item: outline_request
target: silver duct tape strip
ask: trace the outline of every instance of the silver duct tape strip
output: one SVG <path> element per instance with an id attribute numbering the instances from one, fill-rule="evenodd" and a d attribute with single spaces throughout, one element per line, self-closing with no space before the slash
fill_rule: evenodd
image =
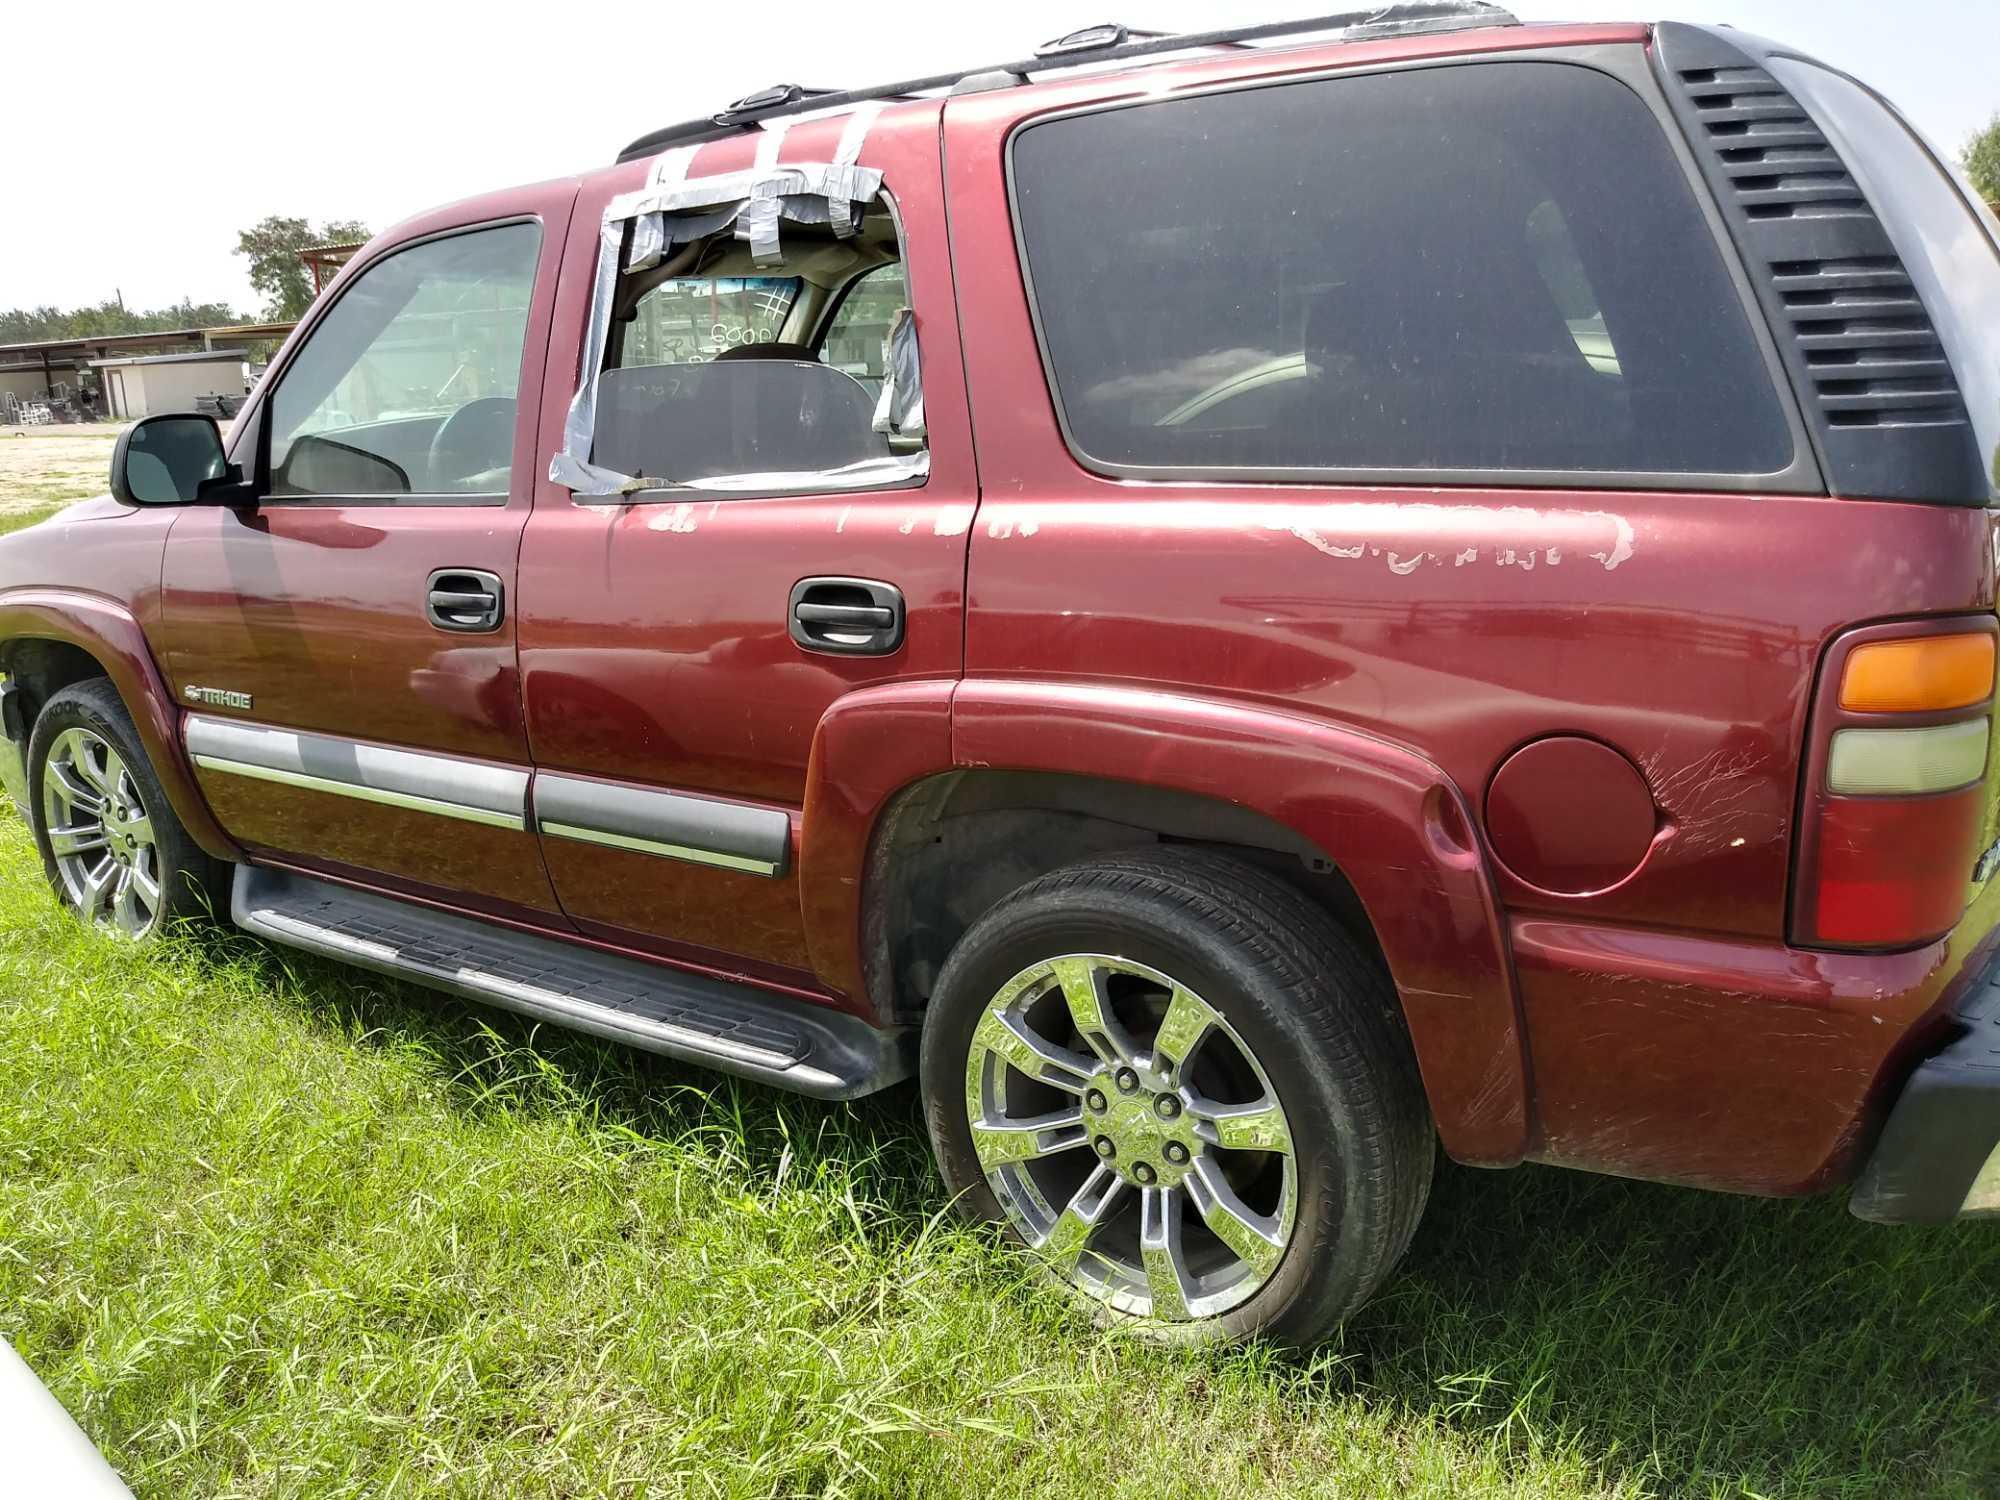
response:
<path id="1" fill-rule="evenodd" d="M 882 101 L 866 101 L 855 108 L 846 121 L 831 164 L 825 197 L 829 211 L 829 221 L 837 236 L 847 239 L 854 231 L 853 203 L 857 200 L 854 181 L 859 156 L 869 128 L 885 106 Z"/>
<path id="2" fill-rule="evenodd" d="M 629 499 L 644 495 L 696 495 L 720 492 L 791 493 L 887 488 L 927 476 L 930 466 L 928 450 L 912 453 L 873 458 L 831 470 L 765 472 L 716 476 L 685 484 L 648 479 L 627 493 Z"/>
<path id="3" fill-rule="evenodd" d="M 754 264 L 762 268 L 782 263 L 778 226 L 779 218 L 780 178 L 776 175 L 777 159 L 788 121 L 763 126 L 752 170 L 756 180 L 749 197 L 738 217 L 734 228 L 735 238 L 749 242 Z"/>
<path id="4" fill-rule="evenodd" d="M 579 386 L 565 419 L 563 448 L 551 460 L 549 480 L 580 494 L 599 495 L 622 493 L 632 481 L 631 477 L 590 464 L 599 378 L 604 362 L 611 314 L 616 295 L 624 222 L 607 216 L 601 225 L 598 262 L 593 282 L 592 309 L 582 349 Z"/>
<path id="5" fill-rule="evenodd" d="M 632 216 L 633 227 L 626 262 L 627 270 L 644 270 L 656 265 L 668 251 L 669 243 L 663 216 L 656 211 Z M 696 147 L 686 146 L 667 151 L 653 162 L 648 174 L 648 190 L 656 193 L 676 191 L 683 183 Z"/>
<path id="6" fill-rule="evenodd" d="M 906 307 L 898 311 L 886 344 L 886 374 L 872 423 L 876 432 L 912 438 L 925 436 L 925 429 L 919 352 L 912 310 Z"/>
<path id="7" fill-rule="evenodd" d="M 845 193 L 851 201 L 864 203 L 878 195 L 884 178 L 881 169 L 856 166 L 838 168 L 831 162 L 796 162 L 774 167 L 762 175 L 754 168 L 729 173 L 690 178 L 677 187 L 642 188 L 612 199 L 604 212 L 607 219 L 630 219 L 646 213 L 676 214 L 688 210 L 746 203 L 759 188 L 766 188 L 766 196 L 782 199 L 826 199 L 832 193 Z"/>

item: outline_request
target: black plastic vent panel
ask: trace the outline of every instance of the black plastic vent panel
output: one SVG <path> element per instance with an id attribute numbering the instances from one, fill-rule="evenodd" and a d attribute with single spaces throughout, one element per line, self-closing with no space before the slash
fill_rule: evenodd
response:
<path id="1" fill-rule="evenodd" d="M 1671 100 L 1736 239 L 1784 353 L 1834 494 L 1982 504 L 1986 488 L 1965 405 L 1944 346 L 1883 224 L 1838 153 L 1801 104 L 1736 40 L 1701 28 L 1668 23 L 1657 28 L 1656 59 Z"/>
<path id="2" fill-rule="evenodd" d="M 1755 219 L 1871 214 L 1864 197 L 1828 141 L 1789 94 L 1762 68 L 1746 64 L 1739 67 L 1681 69 L 1678 77 L 1748 217 Z"/>
<path id="3" fill-rule="evenodd" d="M 1926 424 L 1965 426 L 1968 419 L 1950 363 L 1909 277 L 1895 256 L 1779 263 L 1772 265 L 1773 278 L 1811 375 L 1820 408 L 1835 427 Z"/>

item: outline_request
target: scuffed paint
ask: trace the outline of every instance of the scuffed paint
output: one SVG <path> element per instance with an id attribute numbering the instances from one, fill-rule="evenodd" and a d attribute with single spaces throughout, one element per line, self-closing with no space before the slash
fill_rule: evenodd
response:
<path id="1" fill-rule="evenodd" d="M 1624 516 L 1611 512 L 1434 503 L 1347 503 L 1241 506 L 1224 502 L 1192 501 L 1148 506 L 1143 519 L 1132 516 L 1129 502 L 1117 502 L 1122 515 L 1094 507 L 1062 508 L 1053 517 L 1089 524 L 1145 525 L 1176 529 L 1255 529 L 1284 534 L 1328 557 L 1345 560 L 1380 557 L 1394 576 L 1413 576 L 1425 563 L 1441 565 L 1448 554 L 1455 567 L 1478 562 L 1490 548 L 1496 566 L 1532 570 L 1539 566 L 1560 566 L 1566 552 L 1580 551 L 1612 572 L 1637 554 L 1636 530 Z M 988 537 L 1032 536 L 1053 516 L 1019 509 L 988 521 Z M 1607 539 L 1595 550 L 1583 550 L 1600 537 Z"/>
<path id="2" fill-rule="evenodd" d="M 690 503 L 679 503 L 672 505 L 659 507 L 647 522 L 648 529 L 659 532 L 692 533 L 697 530 L 698 524 L 695 518 L 695 506 Z"/>
<path id="3" fill-rule="evenodd" d="M 968 506 L 947 506 L 940 509 L 934 523 L 933 530 L 934 536 L 951 537 L 962 535 L 970 530 L 974 513 L 973 507 Z M 1024 534 L 1033 535 L 1033 523 L 1023 523 Z"/>
<path id="4" fill-rule="evenodd" d="M 1606 571 L 1613 571 L 1623 562 L 1634 556 L 1634 535 L 1632 527 L 1622 516 L 1601 512 L 1593 512 L 1592 516 L 1603 516 L 1613 522 L 1617 530 L 1616 541 L 1609 554 L 1596 552 L 1588 554 L 1594 559 L 1603 563 Z"/>
<path id="5" fill-rule="evenodd" d="M 836 524 L 836 534 L 843 534 L 852 509 L 851 505 L 843 507 Z"/>
<path id="6" fill-rule="evenodd" d="M 1326 555 L 1338 558 L 1359 558 L 1363 552 L 1363 546 L 1344 547 L 1336 545 L 1314 530 L 1288 518 L 1281 517 L 1275 520 L 1267 520 L 1265 524 L 1267 529 L 1286 532 Z"/>

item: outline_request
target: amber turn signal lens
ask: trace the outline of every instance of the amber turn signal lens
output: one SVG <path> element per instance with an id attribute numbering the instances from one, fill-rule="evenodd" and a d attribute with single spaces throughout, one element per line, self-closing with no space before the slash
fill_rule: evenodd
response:
<path id="1" fill-rule="evenodd" d="M 1841 684 L 1840 705 L 1845 710 L 1865 712 L 1922 712 L 1966 707 L 1984 701 L 1992 692 L 1995 666 L 1995 638 L 1985 632 L 1868 643 L 1855 648 L 1847 657 Z"/>

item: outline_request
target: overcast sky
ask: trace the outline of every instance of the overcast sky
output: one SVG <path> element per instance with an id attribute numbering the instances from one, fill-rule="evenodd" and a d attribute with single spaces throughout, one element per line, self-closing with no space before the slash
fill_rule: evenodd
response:
<path id="1" fill-rule="evenodd" d="M 1068 29 L 1110 18 L 1176 31 L 1339 10 L 1344 1 L 1046 0 L 840 8 L 775 1 L 698 9 L 690 21 L 674 5 L 567 0 L 562 5 L 364 0 L 234 7 L 119 0 L 75 4 L 14 0 L 0 42 L 7 142 L 0 150 L 0 306 L 91 303 L 121 290 L 128 306 L 150 308 L 190 297 L 260 311 L 233 247 L 237 230 L 269 214 L 361 219 L 378 229 L 434 203 L 605 163 L 630 138 L 779 81 L 848 87 L 1012 59 Z M 1785 40 L 1865 78 L 1901 104 L 1934 139 L 1953 151 L 2000 108 L 2000 0 L 1698 0 L 1669 16 L 1724 22 Z M 1517 0 L 1523 19 L 1649 19 L 1643 0 Z M 830 14 L 866 18 L 843 27 Z"/>

